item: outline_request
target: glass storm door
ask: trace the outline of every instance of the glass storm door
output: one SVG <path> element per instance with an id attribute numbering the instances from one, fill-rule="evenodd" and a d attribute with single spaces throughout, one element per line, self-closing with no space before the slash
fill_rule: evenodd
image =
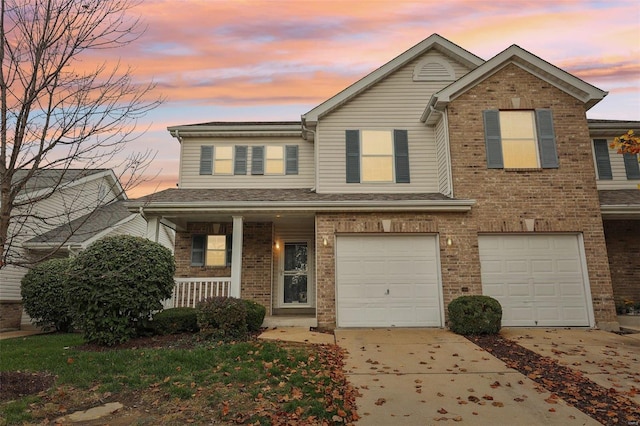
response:
<path id="1" fill-rule="evenodd" d="M 285 243 L 284 248 L 284 268 L 283 273 L 284 281 L 283 304 L 288 306 L 304 304 L 308 304 L 308 293 L 307 280 L 308 276 L 307 247 L 307 242 L 302 242 L 298 243 Z"/>

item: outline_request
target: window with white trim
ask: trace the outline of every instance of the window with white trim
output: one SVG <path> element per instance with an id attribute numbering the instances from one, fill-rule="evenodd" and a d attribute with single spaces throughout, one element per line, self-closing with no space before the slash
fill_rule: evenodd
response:
<path id="1" fill-rule="evenodd" d="M 487 164 L 487 168 L 508 169 L 559 168 L 552 113 L 550 109 L 538 109 L 534 110 L 488 110 L 483 112 Z"/>
<path id="2" fill-rule="evenodd" d="M 191 262 L 191 266 L 200 266 L 223 267 L 230 266 L 231 260 L 231 235 L 192 235 Z"/>
<path id="3" fill-rule="evenodd" d="M 345 134 L 346 150 L 346 183 L 410 183 L 408 141 L 408 130 L 395 130 L 346 130 Z"/>

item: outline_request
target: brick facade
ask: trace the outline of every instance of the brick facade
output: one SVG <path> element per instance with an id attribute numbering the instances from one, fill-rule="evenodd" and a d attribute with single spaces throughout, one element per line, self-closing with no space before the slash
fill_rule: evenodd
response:
<path id="1" fill-rule="evenodd" d="M 578 100 L 516 66 L 512 63 L 480 83 L 450 103 L 448 113 L 451 160 L 455 194 L 456 198 L 476 199 L 477 203 L 472 209 L 471 218 L 478 233 L 491 232 L 526 232 L 525 219 L 535 219 L 535 232 L 574 232 L 583 234 L 585 252 L 596 324 L 605 329 L 617 327 L 610 275 L 596 183 L 589 132 L 583 104 Z M 513 109 L 519 101 L 519 109 L 550 108 L 552 111 L 560 168 L 511 171 L 486 168 L 483 118 L 482 111 L 492 109 Z M 475 269 L 480 267 L 476 261 L 466 266 Z"/>
<path id="2" fill-rule="evenodd" d="M 4 301 L 0 303 L 0 330 L 9 330 L 20 329 L 22 312 L 22 305 L 21 301 Z"/>
<path id="3" fill-rule="evenodd" d="M 479 259 L 477 248 L 477 240 L 473 228 L 469 226 L 469 213 L 336 213 L 334 214 L 317 214 L 316 219 L 316 228 L 318 237 L 316 241 L 317 277 L 317 304 L 316 309 L 319 328 L 334 328 L 336 324 L 335 263 L 335 236 L 342 234 L 383 234 L 382 220 L 391 220 L 390 234 L 440 234 L 440 261 L 443 290 L 444 307 L 456 297 L 466 294 L 481 294 Z M 446 245 L 446 238 L 451 238 L 452 246 Z M 478 264 L 478 268 L 469 268 L 468 264 Z M 328 245 L 323 244 L 323 237 L 327 237 Z"/>
<path id="4" fill-rule="evenodd" d="M 607 250 L 611 273 L 611 277 L 613 285 L 613 291 L 616 301 L 631 300 L 635 302 L 640 302 L 640 261 L 640 221 L 636 220 L 604 220 L 604 229 L 607 240 Z"/>

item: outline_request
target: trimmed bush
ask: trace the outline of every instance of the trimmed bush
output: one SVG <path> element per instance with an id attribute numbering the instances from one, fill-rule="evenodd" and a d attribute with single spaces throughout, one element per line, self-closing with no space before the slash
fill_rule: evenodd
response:
<path id="1" fill-rule="evenodd" d="M 154 334 L 165 335 L 170 334 L 174 334 L 182 332 L 195 332 L 199 331 L 196 312 L 196 308 L 186 307 L 179 307 L 164 310 L 159 312 L 154 315 L 152 321 L 148 324 Z"/>
<path id="2" fill-rule="evenodd" d="M 227 338 L 242 338 L 247 336 L 247 310 L 246 305 L 243 300 L 229 297 L 212 297 L 199 302 L 196 306 L 198 325 L 201 331 L 216 337 Z"/>
<path id="3" fill-rule="evenodd" d="M 51 330 L 62 332 L 69 332 L 73 330 L 73 320 L 69 305 L 66 298 L 67 274 L 71 264 L 71 259 L 67 258 L 47 260 L 35 266 L 21 279 L 21 294 L 24 308 L 34 324 L 42 328 L 46 331 Z"/>
<path id="4" fill-rule="evenodd" d="M 248 330 L 252 332 L 259 331 L 262 325 L 264 318 L 266 314 L 266 308 L 262 305 L 254 301 L 250 300 L 243 300 L 246 306 L 247 314 L 247 324 Z"/>
<path id="5" fill-rule="evenodd" d="M 450 329 L 457 334 L 468 335 L 496 334 L 500 331 L 501 325 L 502 311 L 500 303 L 495 299 L 488 296 L 474 295 L 476 296 L 462 296 L 457 298 L 450 303 L 448 307 Z"/>
<path id="6" fill-rule="evenodd" d="M 162 245 L 144 238 L 125 235 L 104 238 L 94 243 L 76 257 L 70 270 L 69 300 L 77 326 L 83 330 L 86 341 L 106 345 L 121 343 L 135 336 L 142 323 L 151 317 L 151 313 L 162 309 L 162 301 L 170 297 L 174 286 L 174 277 L 175 265 L 172 253 Z"/>

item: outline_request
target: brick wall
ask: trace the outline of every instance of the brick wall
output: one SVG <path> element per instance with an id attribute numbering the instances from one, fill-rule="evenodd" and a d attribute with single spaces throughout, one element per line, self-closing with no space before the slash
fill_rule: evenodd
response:
<path id="1" fill-rule="evenodd" d="M 383 233 L 382 220 L 386 219 L 391 221 L 391 234 L 440 234 L 440 258 L 443 287 L 443 299 L 445 308 L 456 297 L 466 294 L 481 294 L 480 272 L 476 233 L 469 221 L 469 213 L 334 213 L 332 214 L 318 214 L 316 218 L 317 240 L 316 238 L 317 280 L 317 304 L 316 308 L 319 328 L 334 328 L 336 324 L 335 265 L 335 236 L 342 234 L 368 234 Z M 451 238 L 453 243 L 450 247 L 446 245 L 446 238 Z M 327 237 L 328 245 L 324 246 L 323 237 Z"/>
<path id="2" fill-rule="evenodd" d="M 0 303 L 0 330 L 9 330 L 20 329 L 22 312 L 22 305 L 21 301 L 4 301 Z"/>
<path id="3" fill-rule="evenodd" d="M 514 65 L 509 65 L 450 103 L 448 112 L 452 173 L 456 198 L 470 198 L 478 201 L 471 211 L 471 219 L 475 224 L 477 232 L 526 232 L 525 219 L 535 219 L 535 232 L 575 232 L 583 234 L 586 258 L 596 322 L 601 328 L 613 328 L 617 326 L 605 243 L 589 134 L 584 107 L 581 102 L 549 84 L 535 77 Z M 552 109 L 560 168 L 513 171 L 486 168 L 483 120 L 482 111 L 490 109 L 514 109 L 513 98 L 519 98 L 520 109 L 548 108 Z M 476 269 L 475 261 L 468 266 Z"/>
<path id="4" fill-rule="evenodd" d="M 271 222 L 263 223 L 254 223 L 248 222 L 243 224 L 243 255 L 241 289 L 241 297 L 254 300 L 264 305 L 269 311 L 270 305 L 271 283 L 271 262 L 272 250 L 273 226 Z M 187 224 L 187 230 L 176 233 L 175 253 L 176 267 L 176 277 L 231 277 L 231 267 L 191 266 L 191 241 L 193 235 L 202 234 L 213 234 L 213 224 L 206 222 L 193 222 Z M 232 235 L 232 223 L 222 223 L 218 233 Z"/>
<path id="5" fill-rule="evenodd" d="M 267 308 L 267 312 L 270 312 L 271 301 L 272 274 L 273 230 L 273 226 L 271 222 L 263 223 L 244 223 L 244 229 L 242 271 L 241 298 L 254 300 Z"/>
<path id="6" fill-rule="evenodd" d="M 606 238 L 607 250 L 611 273 L 614 297 L 618 300 L 632 300 L 636 302 L 640 302 L 640 260 L 640 221 L 636 220 L 605 220 L 604 227 Z"/>

